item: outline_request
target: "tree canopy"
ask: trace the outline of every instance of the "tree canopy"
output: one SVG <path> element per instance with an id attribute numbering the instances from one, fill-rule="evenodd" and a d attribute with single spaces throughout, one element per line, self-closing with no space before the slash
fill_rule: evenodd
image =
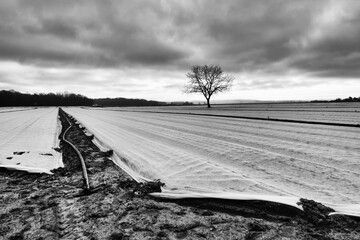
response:
<path id="1" fill-rule="evenodd" d="M 218 65 L 209 65 L 211 66 L 205 65 L 202 66 L 198 65 L 192 66 L 192 67 L 190 72 L 186 73 L 186 76 L 190 79 L 184 90 L 187 93 L 202 93 L 207 101 L 207 105 L 210 109 L 210 99 L 212 95 L 218 93 L 228 91 L 232 86 L 234 78 L 229 75 L 224 75 L 222 68 Z"/>

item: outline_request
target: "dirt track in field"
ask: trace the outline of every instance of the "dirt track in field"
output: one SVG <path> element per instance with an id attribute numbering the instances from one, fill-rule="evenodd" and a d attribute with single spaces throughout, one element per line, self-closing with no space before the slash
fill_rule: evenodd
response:
<path id="1" fill-rule="evenodd" d="M 329 217 L 325 214 L 332 210 L 327 209 L 310 201 L 303 201 L 304 212 L 279 204 L 251 201 L 233 201 L 202 199 L 188 199 L 169 202 L 152 198 L 146 196 L 147 186 L 141 186 L 132 180 L 120 169 L 107 158 L 107 153 L 101 152 L 90 140 L 79 127 L 75 125 L 68 134 L 68 138 L 80 150 L 86 162 L 89 172 L 90 184 L 95 191 L 89 195 L 82 195 L 83 184 L 81 165 L 75 153 L 67 144 L 61 144 L 65 168 L 54 171 L 54 175 L 9 171 L 5 169 L 0 169 L 0 239 L 360 239 L 360 220 L 348 217 L 335 216 Z M 67 128 L 67 122 L 62 118 L 63 130 Z"/>

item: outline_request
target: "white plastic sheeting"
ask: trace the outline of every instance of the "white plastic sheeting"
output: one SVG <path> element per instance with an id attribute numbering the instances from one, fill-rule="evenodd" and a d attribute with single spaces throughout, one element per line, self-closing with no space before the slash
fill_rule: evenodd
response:
<path id="1" fill-rule="evenodd" d="M 360 215 L 359 201 L 360 197 L 360 147 L 360 128 L 355 128 L 248 120 L 213 117 L 114 111 L 95 109 L 68 108 L 65 111 L 72 115 L 94 135 L 98 144 L 114 150 L 117 155 L 115 159 L 118 164 L 125 167 L 135 179 L 160 179 L 168 186 L 163 193 L 153 195 L 168 197 L 214 197 L 236 199 L 259 199 L 275 201 L 295 206 L 300 197 L 311 199 L 327 204 L 342 213 Z"/>
<path id="2" fill-rule="evenodd" d="M 17 170 L 22 170 L 30 172 L 46 173 L 53 174 L 49 171 L 63 166 L 62 157 L 61 153 L 55 150 L 59 145 L 58 135 L 59 135 L 61 128 L 58 118 L 58 108 L 36 108 L 38 109 L 33 109 L 17 111 L 8 111 L 0 112 L 0 167 Z"/>
<path id="3" fill-rule="evenodd" d="M 230 105 L 215 105 L 211 108 L 207 108 L 203 106 L 182 106 L 140 107 L 129 107 L 125 108 L 113 107 L 112 110 L 129 111 L 163 112 L 203 114 L 218 115 L 255 118 L 263 118 L 287 120 L 315 122 L 323 122 L 335 124 L 360 124 L 360 103 L 356 102 L 352 102 L 350 103 L 269 103 L 244 104 Z"/>

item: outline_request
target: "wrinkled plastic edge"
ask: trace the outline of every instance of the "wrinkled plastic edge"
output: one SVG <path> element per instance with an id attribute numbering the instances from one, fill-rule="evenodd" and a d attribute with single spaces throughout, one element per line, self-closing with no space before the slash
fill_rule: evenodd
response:
<path id="1" fill-rule="evenodd" d="M 166 188 L 162 188 L 162 192 L 150 193 L 151 196 L 159 198 L 177 199 L 192 198 L 211 198 L 216 199 L 239 200 L 256 200 L 272 202 L 279 203 L 297 208 L 298 209 L 303 210 L 302 206 L 298 205 L 300 198 L 296 197 L 277 196 L 269 195 L 248 194 L 244 193 L 221 192 L 213 191 L 208 191 L 197 189 L 192 190 L 191 188 L 183 189 L 169 190 Z"/>
<path id="2" fill-rule="evenodd" d="M 112 156 L 108 158 L 124 171 L 132 178 L 137 182 L 149 182 L 152 180 L 147 179 L 137 173 L 133 170 L 126 164 L 122 161 L 122 157 L 119 155 L 114 151 Z M 94 137 L 92 141 L 101 151 L 105 152 L 111 150 L 109 146 L 108 146 L 103 142 L 92 132 L 87 129 L 81 122 L 82 121 L 75 120 L 85 129 L 83 130 L 86 135 L 93 135 Z M 69 115 L 71 114 L 66 113 Z"/>
<path id="3" fill-rule="evenodd" d="M 16 165 L 0 165 L 0 167 L 5 168 L 11 170 L 16 170 L 25 171 L 31 173 L 45 173 L 50 175 L 54 175 L 53 174 L 50 170 L 43 168 L 37 168 L 24 166 Z"/>

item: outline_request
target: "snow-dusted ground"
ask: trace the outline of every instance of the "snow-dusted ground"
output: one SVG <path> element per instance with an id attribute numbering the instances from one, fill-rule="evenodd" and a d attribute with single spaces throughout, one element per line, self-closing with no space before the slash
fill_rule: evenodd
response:
<path id="1" fill-rule="evenodd" d="M 5 167 L 11 169 L 24 170 L 30 172 L 43 172 L 51 174 L 50 170 L 63 166 L 61 153 L 53 149 L 59 146 L 58 136 L 60 132 L 60 124 L 58 121 L 58 108 L 39 108 L 37 109 L 28 109 L 30 110 L 18 109 L 22 111 L 4 111 L 0 112 L 0 167 Z"/>
<path id="2" fill-rule="evenodd" d="M 113 111 L 98 109 L 68 108 L 64 110 L 72 115 L 94 135 L 100 144 L 115 151 L 118 156 L 118 163 L 129 168 L 129 172 L 139 178 L 160 179 L 168 186 L 162 194 L 170 197 L 201 196 L 245 199 L 254 198 L 272 200 L 294 205 L 300 197 L 311 199 L 324 203 L 344 213 L 360 215 L 360 128 L 355 128 L 250 120 L 200 116 L 166 114 L 162 113 Z"/>

